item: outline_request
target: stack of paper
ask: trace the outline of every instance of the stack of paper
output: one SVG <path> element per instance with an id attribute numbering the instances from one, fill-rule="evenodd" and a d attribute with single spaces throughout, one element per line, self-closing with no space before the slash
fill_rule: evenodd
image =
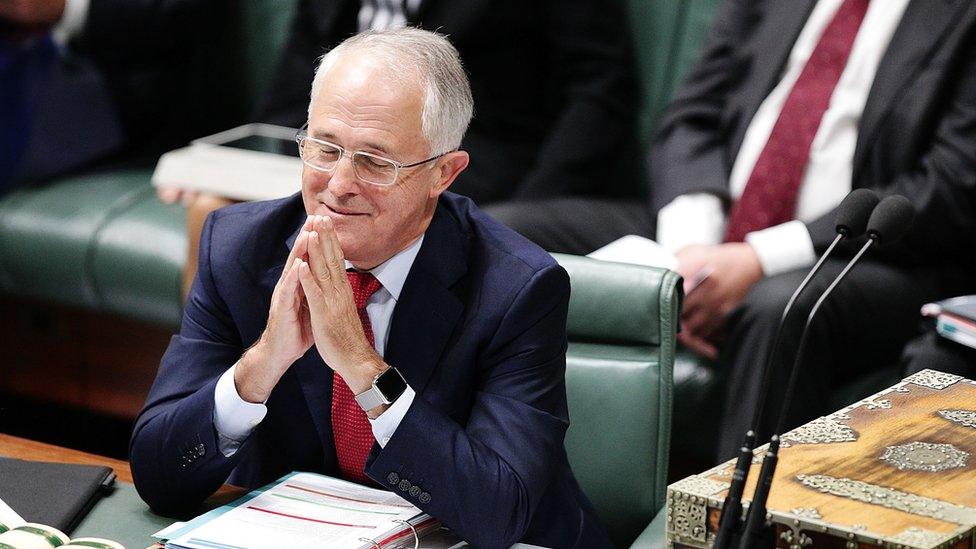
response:
<path id="1" fill-rule="evenodd" d="M 438 522 L 395 494 L 312 473 L 291 473 L 269 486 L 253 492 L 233 503 L 201 516 L 168 535 L 167 548 L 203 549 L 318 548 L 379 548 L 413 547 L 416 536 L 440 527 Z"/>

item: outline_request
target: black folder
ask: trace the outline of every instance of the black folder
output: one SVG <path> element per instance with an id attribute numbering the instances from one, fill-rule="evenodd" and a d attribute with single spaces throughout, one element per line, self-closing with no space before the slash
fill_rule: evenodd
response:
<path id="1" fill-rule="evenodd" d="M 7 458 L 0 458 L 0 498 L 27 521 L 51 526 L 69 535 L 98 499 L 114 483 L 115 475 L 111 468 L 102 466 L 38 462 Z"/>

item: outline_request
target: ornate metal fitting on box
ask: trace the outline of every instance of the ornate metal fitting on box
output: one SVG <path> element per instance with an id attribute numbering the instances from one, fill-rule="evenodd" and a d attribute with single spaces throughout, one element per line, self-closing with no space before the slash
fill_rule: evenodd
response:
<path id="1" fill-rule="evenodd" d="M 887 447 L 880 459 L 886 463 L 901 470 L 912 470 L 932 472 L 938 472 L 950 469 L 965 467 L 970 453 L 962 451 L 950 444 L 930 443 L 916 441 L 908 444 L 892 446 Z"/>
<path id="2" fill-rule="evenodd" d="M 814 541 L 801 530 L 799 521 L 795 521 L 793 525 L 788 525 L 789 530 L 781 533 L 780 536 L 788 545 L 789 549 L 802 549 L 811 545 Z"/>
<path id="3" fill-rule="evenodd" d="M 792 515 L 803 518 L 810 519 L 818 520 L 823 519 L 817 508 L 808 507 L 810 508 L 794 508 L 789 511 Z"/>
<path id="4" fill-rule="evenodd" d="M 693 476 L 681 480 L 669 486 L 668 492 L 667 515 L 667 528 L 669 539 L 681 543 L 703 546 L 707 544 L 708 538 L 706 522 L 707 518 L 707 508 L 710 498 L 728 488 L 728 483 L 720 482 L 698 476 Z"/>
<path id="5" fill-rule="evenodd" d="M 862 401 L 862 403 L 867 410 L 886 409 L 892 409 L 892 404 L 890 399 L 882 399 L 878 397 L 872 397 Z"/>
<path id="6" fill-rule="evenodd" d="M 887 539 L 888 542 L 902 545 L 910 547 L 932 547 L 937 546 L 951 538 L 951 534 L 948 535 L 915 527 L 911 527 L 898 534 Z"/>
<path id="7" fill-rule="evenodd" d="M 858 440 L 858 434 L 849 426 L 841 423 L 831 416 L 819 418 L 793 430 L 783 435 L 782 440 L 800 444 L 819 444 L 843 442 L 852 442 Z"/>
<path id="8" fill-rule="evenodd" d="M 967 427 L 976 429 L 976 411 L 957 409 L 955 410 L 939 410 L 938 413 L 941 417 L 950 421 Z"/>
<path id="9" fill-rule="evenodd" d="M 942 390 L 954 384 L 963 379 L 961 376 L 945 373 L 927 369 L 923 370 L 904 379 L 903 382 L 910 383 L 938 390 Z"/>
<path id="10" fill-rule="evenodd" d="M 958 505 L 941 500 L 926 497 L 847 478 L 838 478 L 826 475 L 809 475 L 801 474 L 796 477 L 804 486 L 840 497 L 902 511 L 910 514 L 932 518 L 963 525 L 976 524 L 976 509 Z"/>
<path id="11" fill-rule="evenodd" d="M 707 511 L 706 499 L 674 492 L 669 492 L 669 499 L 667 509 L 667 530 L 673 540 L 682 543 L 694 542 L 703 546 L 707 540 L 707 529 L 706 525 Z"/>

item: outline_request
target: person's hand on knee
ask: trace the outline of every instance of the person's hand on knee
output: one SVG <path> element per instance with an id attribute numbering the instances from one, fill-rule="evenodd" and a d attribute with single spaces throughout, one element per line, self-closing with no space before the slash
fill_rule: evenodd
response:
<path id="1" fill-rule="evenodd" d="M 715 246 L 690 246 L 678 251 L 678 272 L 688 279 L 703 269 L 709 269 L 709 276 L 694 288 L 685 298 L 681 316 L 682 330 L 678 340 L 693 350 L 713 359 L 717 354 L 717 343 L 725 326 L 727 315 L 740 304 L 751 287 L 763 277 L 763 271 L 757 255 L 750 245 L 743 243 L 728 243 Z"/>

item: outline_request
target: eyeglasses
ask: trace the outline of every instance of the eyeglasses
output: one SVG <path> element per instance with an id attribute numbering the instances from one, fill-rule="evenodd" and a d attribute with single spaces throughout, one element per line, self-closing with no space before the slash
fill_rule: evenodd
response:
<path id="1" fill-rule="evenodd" d="M 446 152 L 421 161 L 409 164 L 405 164 L 370 153 L 359 151 L 350 152 L 338 145 L 327 141 L 308 136 L 304 126 L 296 135 L 301 161 L 314 170 L 331 173 L 335 170 L 340 160 L 345 156 L 350 156 L 355 174 L 360 180 L 373 185 L 385 187 L 393 185 L 397 181 L 399 170 L 418 166 L 435 160 L 447 154 Z"/>

